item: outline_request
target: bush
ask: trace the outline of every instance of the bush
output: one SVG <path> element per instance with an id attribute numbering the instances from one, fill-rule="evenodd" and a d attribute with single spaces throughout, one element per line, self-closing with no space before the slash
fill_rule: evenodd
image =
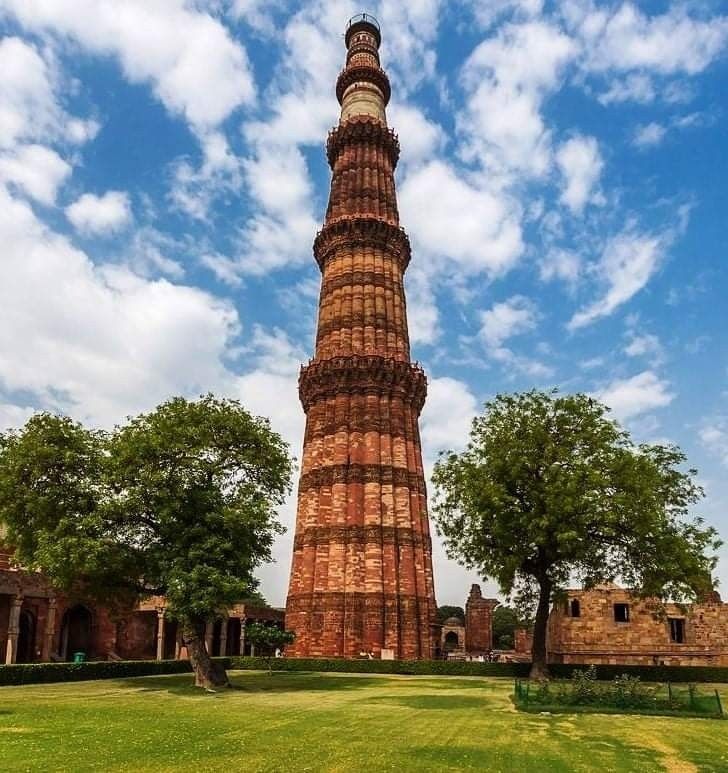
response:
<path id="1" fill-rule="evenodd" d="M 527 678 L 530 668 L 529 663 L 490 663 L 459 661 L 393 660 L 289 658 L 272 659 L 271 668 L 277 671 L 309 671 L 377 674 L 479 676 Z M 190 672 L 189 661 L 170 660 L 166 661 L 111 661 L 78 663 L 43 663 L 0 666 L 0 686 L 23 684 L 185 673 Z M 685 667 L 597 666 L 593 668 L 597 680 L 611 680 L 619 676 L 640 677 L 642 682 L 697 683 L 704 682 L 728 682 L 728 667 Z M 228 669 L 267 670 L 268 666 L 265 658 L 239 657 L 219 658 Z M 582 668 L 576 666 L 560 664 L 550 666 L 552 676 L 557 679 L 567 679 Z M 625 682 L 622 689 L 629 687 Z"/>
<path id="2" fill-rule="evenodd" d="M 101 679 L 116 679 L 129 677 L 187 673 L 192 673 L 188 660 L 173 660 L 149 661 L 95 661 L 80 663 L 40 663 L 5 665 L 0 667 L 0 686 L 92 680 Z M 230 658 L 223 658 L 224 663 L 225 667 L 229 667 Z"/>

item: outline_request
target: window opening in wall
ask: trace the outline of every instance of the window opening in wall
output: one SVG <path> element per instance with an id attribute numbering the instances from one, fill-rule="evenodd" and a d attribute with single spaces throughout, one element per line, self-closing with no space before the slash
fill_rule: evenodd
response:
<path id="1" fill-rule="evenodd" d="M 670 634 L 670 640 L 674 643 L 684 643 L 685 637 L 685 620 L 681 618 L 668 618 Z"/>
<path id="2" fill-rule="evenodd" d="M 617 622 L 629 622 L 629 605 L 624 603 L 618 603 L 614 605 L 614 620 Z"/>
<path id="3" fill-rule="evenodd" d="M 580 603 L 578 599 L 572 599 L 570 603 L 570 611 L 571 617 L 576 618 L 580 618 Z"/>

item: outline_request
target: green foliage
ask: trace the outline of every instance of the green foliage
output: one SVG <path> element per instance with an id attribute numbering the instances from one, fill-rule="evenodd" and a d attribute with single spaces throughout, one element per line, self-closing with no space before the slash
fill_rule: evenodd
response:
<path id="1" fill-rule="evenodd" d="M 522 624 L 515 609 L 506 605 L 500 605 L 494 610 L 492 620 L 492 635 L 495 648 L 500 649 L 512 649 L 514 645 L 514 630 Z"/>
<path id="2" fill-rule="evenodd" d="M 444 537 L 448 555 L 485 577 L 495 578 L 504 594 L 515 596 L 523 608 L 532 609 L 539 602 L 534 629 L 534 661 L 545 663 L 545 640 L 549 603 L 574 578 L 587 587 L 617 579 L 635 592 L 658 599 L 689 600 L 710 587 L 710 575 L 716 559 L 708 554 L 721 544 L 714 529 L 705 527 L 700 519 L 688 520 L 688 511 L 704 496 L 692 470 L 683 471 L 686 457 L 676 446 L 633 444 L 628 434 L 607 416 L 608 408 L 584 394 L 559 396 L 556 392 L 533 392 L 498 396 L 486 405 L 484 414 L 473 420 L 468 446 L 461 454 L 446 453 L 437 462 L 433 476 L 436 492 L 434 512 L 438 532 Z"/>
<path id="3" fill-rule="evenodd" d="M 529 670 L 528 663 L 488 663 L 461 661 L 419 661 L 289 658 L 274 658 L 271 664 L 272 670 L 291 672 L 319 672 L 437 676 L 526 677 Z M 112 661 L 77 663 L 48 663 L 0 665 L 0 686 L 23 684 L 73 681 L 177 673 L 189 673 L 191 669 L 188 660 L 171 660 L 167 661 Z M 664 682 L 692 684 L 703 683 L 728 683 L 728 667 L 630 666 L 596 666 L 596 678 L 603 681 L 626 675 L 647 682 Z M 228 669 L 251 670 L 265 670 L 269 666 L 267 657 L 227 657 L 212 659 Z M 567 679 L 582 669 L 567 665 L 555 665 L 550 669 L 558 679 Z"/>
<path id="4" fill-rule="evenodd" d="M 123 598 L 129 602 L 146 595 L 165 594 L 170 617 L 198 624 L 257 589 L 253 571 L 269 558 L 274 536 L 282 531 L 275 514 L 290 489 L 291 465 L 287 446 L 265 419 L 252 416 L 236 401 L 207 396 L 193 402 L 178 397 L 108 433 L 92 432 L 66 418 L 42 414 L 32 417 L 24 429 L 4 435 L 0 448 L 0 522 L 6 523 L 9 543 L 16 547 L 19 560 L 29 568 L 42 570 L 59 590 L 76 589 L 80 577 L 88 595 L 106 603 Z"/>
<path id="5" fill-rule="evenodd" d="M 295 636 L 293 632 L 283 630 L 274 625 L 268 625 L 261 623 L 253 623 L 246 625 L 245 634 L 246 639 L 258 649 L 267 652 L 272 652 L 278 649 L 282 650 L 287 645 L 293 643 Z"/>
<path id="6" fill-rule="evenodd" d="M 451 617 L 456 617 L 462 621 L 465 621 L 465 612 L 463 608 L 459 606 L 443 605 L 437 608 L 437 619 L 440 624 L 444 623 L 445 620 Z"/>
<path id="7" fill-rule="evenodd" d="M 687 690 L 673 689 L 670 684 L 645 684 L 639 676 L 625 673 L 615 676 L 611 682 L 600 682 L 596 666 L 592 666 L 585 670 L 574 670 L 570 681 L 546 680 L 524 683 L 517 680 L 514 688 L 516 703 L 526 706 L 536 704 L 542 709 L 563 706 L 572 707 L 583 707 L 646 711 L 652 713 L 701 714 L 722 717 L 722 707 L 716 692 L 700 694 L 695 684 L 689 684 Z"/>

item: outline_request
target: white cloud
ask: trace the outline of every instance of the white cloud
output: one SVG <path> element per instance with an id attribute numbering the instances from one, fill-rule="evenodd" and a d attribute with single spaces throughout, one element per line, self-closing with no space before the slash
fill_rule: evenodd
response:
<path id="1" fill-rule="evenodd" d="M 632 3 L 624 1 L 614 13 L 604 10 L 595 10 L 590 4 L 584 3 L 580 23 L 580 32 L 585 42 L 586 67 L 594 71 L 622 71 L 646 69 L 663 75 L 681 73 L 693 75 L 702 71 L 717 57 L 728 41 L 728 17 L 717 17 L 705 20 L 692 18 L 681 4 L 676 4 L 663 14 L 652 16 L 645 15 Z"/>
<path id="2" fill-rule="evenodd" d="M 458 119 L 458 127 L 466 142 L 465 152 L 468 158 L 477 158 L 488 169 L 504 175 L 514 170 L 526 175 L 541 176 L 550 168 L 550 136 L 540 111 L 544 100 L 560 83 L 565 65 L 576 56 L 578 48 L 575 42 L 556 27 L 541 21 L 533 21 L 518 25 L 509 24 L 500 29 L 497 36 L 486 39 L 477 46 L 463 67 L 463 84 L 468 94 L 467 108 Z"/>
<path id="3" fill-rule="evenodd" d="M 195 9 L 193 5 L 177 0 L 150 3 L 145 0 L 126 0 L 121 4 L 113 0 L 1 0 L 0 9 L 13 16 L 23 27 L 34 32 L 50 31 L 62 38 L 71 38 L 90 52 L 118 57 L 127 78 L 133 83 L 149 83 L 158 99 L 173 113 L 182 115 L 201 134 L 219 124 L 237 108 L 254 100 L 255 90 L 245 50 L 214 16 Z"/>
<path id="4" fill-rule="evenodd" d="M 587 325 L 602 317 L 608 316 L 642 289 L 657 270 L 672 237 L 672 233 L 654 234 L 636 232 L 633 224 L 628 224 L 627 228 L 607 242 L 596 268 L 596 272 L 601 281 L 607 288 L 603 296 L 574 314 L 567 326 L 573 330 Z"/>
<path id="5" fill-rule="evenodd" d="M 440 125 L 428 119 L 421 109 L 401 102 L 395 102 L 387 108 L 388 116 L 388 121 L 402 139 L 400 165 L 414 164 L 429 159 L 438 154 L 445 142 L 445 133 Z"/>
<path id="6" fill-rule="evenodd" d="M 41 203 L 49 206 L 55 203 L 57 191 L 71 173 L 71 166 L 54 151 L 42 145 L 18 145 L 15 150 L 0 154 L 0 182 L 15 185 L 30 197 Z"/>
<path id="7" fill-rule="evenodd" d="M 658 377 L 653 371 L 647 370 L 630 378 L 615 380 L 596 394 L 597 398 L 611 408 L 616 417 L 621 420 L 626 420 L 655 409 L 667 406 L 672 402 L 675 396 L 670 390 L 670 386 L 668 382 Z"/>
<path id="8" fill-rule="evenodd" d="M 570 285 L 574 285 L 579 280 L 582 270 L 582 264 L 580 256 L 575 252 L 567 249 L 559 248 L 551 248 L 539 265 L 539 275 L 542 280 L 547 281 L 558 279 L 563 281 Z"/>
<path id="9" fill-rule="evenodd" d="M 423 454 L 426 460 L 426 465 L 429 469 L 436 459 L 439 452 L 445 450 L 460 450 L 467 444 L 472 420 L 477 413 L 478 405 L 475 397 L 465 382 L 449 377 L 430 378 L 428 385 L 428 394 L 420 420 Z"/>
<path id="10" fill-rule="evenodd" d="M 561 145 L 556 154 L 556 161 L 563 178 L 563 188 L 560 200 L 575 214 L 580 214 L 587 202 L 596 200 L 598 197 L 594 195 L 594 190 L 598 185 L 601 173 L 604 165 L 596 138 L 578 135 L 571 138 Z"/>
<path id="11" fill-rule="evenodd" d="M 480 313 L 481 326 L 479 335 L 488 347 L 500 347 L 505 341 L 514 336 L 534 329 L 537 325 L 539 317 L 538 312 L 532 301 L 522 296 L 513 296 L 507 300 L 494 304 L 492 308 Z"/>
<path id="12" fill-rule="evenodd" d="M 128 193 L 121 191 L 109 191 L 100 196 L 89 193 L 84 194 L 65 209 L 67 217 L 78 231 L 85 235 L 111 235 L 121 230 L 130 224 L 132 220 L 132 213 Z"/>
<path id="13" fill-rule="evenodd" d="M 651 102 L 656 98 L 656 93 L 652 78 L 647 73 L 631 73 L 623 78 L 615 78 L 611 83 L 607 91 L 599 95 L 598 99 L 600 103 L 606 106 L 615 103 L 630 101 L 646 104 Z"/>
<path id="14" fill-rule="evenodd" d="M 538 310 L 531 300 L 522 296 L 516 295 L 503 302 L 495 303 L 491 308 L 480 313 L 480 325 L 479 336 L 485 347 L 488 356 L 510 369 L 524 373 L 533 378 L 549 378 L 553 373 L 552 368 L 538 361 L 518 355 L 504 345 L 506 341 L 513 337 L 536 329 L 540 318 Z"/>
<path id="15" fill-rule="evenodd" d="M 418 255 L 451 261 L 462 274 L 471 275 L 482 272 L 495 276 L 505 273 L 516 263 L 523 250 L 520 225 L 516 216 L 518 209 L 517 205 L 506 197 L 471 185 L 444 162 L 435 160 L 417 169 L 407 176 L 401 185 L 399 196 L 401 216 L 416 246 Z"/>
<path id="16" fill-rule="evenodd" d="M 632 332 L 630 341 L 624 349 L 625 354 L 631 357 L 649 356 L 658 357 L 662 354 L 662 347 L 658 337 L 649 333 L 639 334 Z"/>
<path id="17" fill-rule="evenodd" d="M 223 358 L 240 327 L 234 307 L 196 288 L 174 285 L 164 280 L 148 281 L 122 267 L 97 268 L 64 237 L 47 229 L 24 202 L 12 199 L 0 188 L 0 239 L 3 245 L 3 259 L 0 263 L 0 307 L 3 311 L 3 323 L 0 327 L 0 386 L 5 390 L 30 394 L 44 408 L 69 412 L 78 418 L 106 426 L 120 420 L 124 415 L 146 409 L 173 394 L 195 395 L 219 387 L 229 379 Z"/>
<path id="18" fill-rule="evenodd" d="M 657 122 L 651 122 L 647 124 L 638 126 L 635 130 L 632 142 L 638 149 L 643 149 L 660 144 L 667 132 L 667 128 Z"/>
<path id="19" fill-rule="evenodd" d="M 703 445 L 710 454 L 716 457 L 723 466 L 728 467 L 728 417 L 724 416 L 715 416 L 705 421 L 699 432 L 699 437 Z"/>

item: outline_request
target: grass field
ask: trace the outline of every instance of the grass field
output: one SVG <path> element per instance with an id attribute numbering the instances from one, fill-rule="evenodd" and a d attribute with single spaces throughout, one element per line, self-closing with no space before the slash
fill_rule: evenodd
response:
<path id="1" fill-rule="evenodd" d="M 234 689 L 210 695 L 195 690 L 188 675 L 77 683 L 0 688 L 0 770 L 5 771 L 351 771 L 421 771 L 444 770 L 533 771 L 728 771 L 728 721 L 634 716 L 524 714 L 516 711 L 511 703 L 512 680 L 489 678 L 367 676 L 238 672 L 233 674 Z M 723 701 L 728 705 L 728 685 L 721 688 Z"/>

